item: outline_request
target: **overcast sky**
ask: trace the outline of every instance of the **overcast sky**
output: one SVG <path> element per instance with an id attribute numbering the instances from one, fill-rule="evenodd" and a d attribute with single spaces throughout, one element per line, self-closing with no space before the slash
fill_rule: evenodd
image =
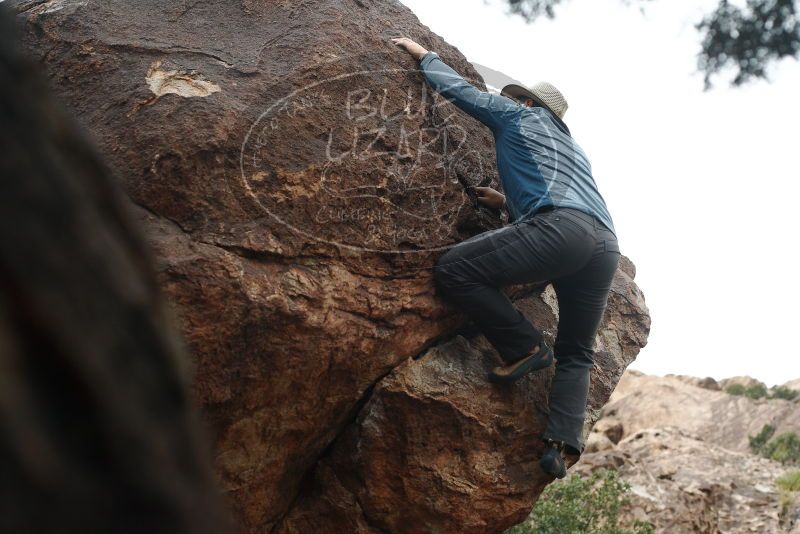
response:
<path id="1" fill-rule="evenodd" d="M 503 0 L 403 0 L 427 26 L 458 48 L 470 60 L 500 71 L 529 85 L 546 79 L 562 90 L 570 105 L 564 120 L 591 160 L 596 181 L 614 219 L 622 252 L 637 265 L 637 282 L 644 291 L 653 322 L 649 342 L 630 368 L 653 374 L 678 373 L 719 378 L 745 374 L 763 380 L 769 386 L 800 377 L 800 287 L 797 264 L 800 223 L 798 176 L 800 65 L 791 58 L 770 68 L 770 82 L 759 81 L 738 89 L 730 88 L 724 75 L 710 92 L 703 92 L 703 76 L 695 71 L 700 38 L 693 25 L 717 4 L 717 0 L 656 0 L 641 12 L 638 7 L 626 7 L 621 0 L 566 0 L 553 21 L 544 18 L 529 26 L 518 16 L 508 15 Z"/>

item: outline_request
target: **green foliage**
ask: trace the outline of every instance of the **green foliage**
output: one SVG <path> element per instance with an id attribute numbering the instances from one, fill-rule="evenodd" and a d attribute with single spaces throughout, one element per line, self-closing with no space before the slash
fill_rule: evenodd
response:
<path id="1" fill-rule="evenodd" d="M 800 491 L 800 470 L 795 470 L 787 473 L 781 477 L 776 480 L 776 484 L 780 489 L 791 492 L 796 492 Z"/>
<path id="2" fill-rule="evenodd" d="M 796 464 L 800 465 L 800 437 L 794 432 L 786 432 L 774 437 L 775 428 L 769 424 L 765 424 L 757 435 L 748 437 L 751 450 L 767 458 L 786 464 Z"/>
<path id="3" fill-rule="evenodd" d="M 702 35 L 702 48 L 697 61 L 698 68 L 704 75 L 706 90 L 711 86 L 711 77 L 728 68 L 736 68 L 736 73 L 731 85 L 738 86 L 754 78 L 766 78 L 766 66 L 771 62 L 786 57 L 798 57 L 800 53 L 800 22 L 796 0 L 748 0 L 743 8 L 732 4 L 727 0 L 719 0 L 718 7 L 694 26 Z M 511 13 L 521 16 L 530 23 L 543 15 L 553 18 L 554 8 L 564 0 L 507 0 Z M 635 0 L 622 0 L 627 5 Z M 643 3 L 650 0 L 637 0 Z"/>
<path id="4" fill-rule="evenodd" d="M 753 452 L 761 454 L 763 448 L 775 431 L 774 427 L 768 424 L 765 424 L 756 436 L 748 436 L 749 444 L 750 447 Z"/>
<path id="5" fill-rule="evenodd" d="M 770 398 L 774 398 L 783 399 L 791 401 L 799 397 L 800 395 L 800 391 L 792 389 L 782 386 L 774 386 L 770 392 Z"/>
<path id="6" fill-rule="evenodd" d="M 780 499 L 779 500 L 779 516 L 782 520 L 786 520 L 790 514 L 792 505 L 795 501 L 795 493 L 800 491 L 800 470 L 793 470 L 778 478 L 775 483 L 779 490 Z"/>
<path id="7" fill-rule="evenodd" d="M 725 389 L 725 392 L 734 395 L 744 395 L 746 390 L 745 386 L 741 384 L 736 383 L 728 385 Z"/>
<path id="8" fill-rule="evenodd" d="M 747 388 L 741 384 L 731 384 L 726 387 L 724 391 L 732 395 L 743 395 L 753 399 L 765 398 L 772 399 L 778 399 L 793 400 L 800 395 L 800 391 L 781 386 L 774 386 L 768 390 L 763 384 L 756 384 Z"/>
<path id="9" fill-rule="evenodd" d="M 761 454 L 766 457 L 785 464 L 796 464 L 800 465 L 800 438 L 795 432 L 785 432 L 767 442 L 762 449 Z"/>
<path id="10" fill-rule="evenodd" d="M 554 18 L 554 7 L 562 2 L 562 0 L 508 0 L 511 13 L 522 16 L 526 21 L 531 22 L 544 15 L 550 18 Z"/>
<path id="11" fill-rule="evenodd" d="M 506 534 L 579 534 L 587 533 L 598 534 L 651 534 L 654 530 L 652 525 L 636 520 L 631 528 L 625 528 L 619 524 L 619 514 L 621 507 L 630 503 L 627 493 L 630 489 L 629 484 L 618 477 L 616 472 L 606 469 L 599 469 L 588 477 L 571 476 L 550 484 L 545 490 L 531 512 L 529 520 L 506 531 Z"/>
<path id="12" fill-rule="evenodd" d="M 698 59 L 698 66 L 705 74 L 706 88 L 710 85 L 710 77 L 728 66 L 735 66 L 738 72 L 733 80 L 733 85 L 739 85 L 753 78 L 766 78 L 765 66 L 769 62 L 786 56 L 796 57 L 800 51 L 800 23 L 797 16 L 796 0 L 748 0 L 744 9 L 731 4 L 726 0 L 721 0 L 716 10 L 706 17 L 696 26 L 704 35 L 701 54 Z"/>
<path id="13" fill-rule="evenodd" d="M 778 515 L 782 520 L 786 520 L 790 513 L 791 507 L 794 501 L 794 498 L 792 493 L 788 491 L 780 490 L 779 493 L 779 510 Z"/>
<path id="14" fill-rule="evenodd" d="M 767 396 L 767 391 L 766 387 L 762 384 L 757 384 L 746 388 L 744 394 L 748 397 L 753 399 L 757 399 L 762 398 Z"/>
<path id="15" fill-rule="evenodd" d="M 563 0 L 507 0 L 511 13 L 522 16 L 528 23 L 532 22 L 542 16 L 546 16 L 549 18 L 554 18 L 555 14 L 554 8 L 563 2 Z M 635 1 L 643 3 L 652 0 L 620 0 L 625 4 L 630 4 Z"/>

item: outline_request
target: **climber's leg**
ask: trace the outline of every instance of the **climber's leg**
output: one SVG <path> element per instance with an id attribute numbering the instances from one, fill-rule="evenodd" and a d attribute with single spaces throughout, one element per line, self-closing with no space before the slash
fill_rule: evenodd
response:
<path id="1" fill-rule="evenodd" d="M 570 223 L 565 224 L 556 210 L 538 215 L 529 221 L 517 223 L 477 235 L 455 246 L 440 258 L 434 270 L 435 281 L 440 292 L 464 311 L 492 344 L 507 363 L 530 352 L 542 339 L 542 333 L 514 307 L 499 287 L 510 284 L 544 282 L 578 269 L 586 262 L 594 249 L 594 239 Z"/>
<path id="2" fill-rule="evenodd" d="M 558 331 L 554 347 L 554 351 L 557 362 L 549 398 L 549 415 L 547 427 L 541 438 L 565 442 L 565 453 L 579 456 L 584 450 L 583 432 L 590 381 L 590 373 L 594 363 L 594 348 L 595 338 L 605 310 L 612 281 L 617 268 L 620 254 L 616 246 L 605 246 L 600 239 L 598 245 L 600 249 L 583 268 L 572 274 L 553 280 L 553 286 L 557 295 L 559 311 Z M 616 239 L 608 239 L 608 243 L 616 243 Z"/>

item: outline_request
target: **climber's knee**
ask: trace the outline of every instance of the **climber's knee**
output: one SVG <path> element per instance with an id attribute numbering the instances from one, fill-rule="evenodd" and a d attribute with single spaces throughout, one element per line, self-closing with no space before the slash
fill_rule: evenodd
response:
<path id="1" fill-rule="evenodd" d="M 438 259 L 434 268 L 434 280 L 437 287 L 443 290 L 453 287 L 457 280 L 457 276 L 454 267 L 458 260 L 457 255 L 457 251 L 454 247 Z"/>
<path id="2" fill-rule="evenodd" d="M 438 290 L 445 292 L 453 285 L 454 278 L 453 274 L 449 269 L 446 263 L 441 261 L 441 258 L 434 267 L 434 282 Z"/>

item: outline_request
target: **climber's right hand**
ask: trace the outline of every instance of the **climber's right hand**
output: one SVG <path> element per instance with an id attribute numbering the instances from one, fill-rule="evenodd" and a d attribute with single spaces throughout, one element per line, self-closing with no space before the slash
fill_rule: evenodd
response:
<path id="1" fill-rule="evenodd" d="M 393 43 L 404 49 L 418 61 L 422 59 L 429 51 L 417 43 L 410 39 L 405 37 L 400 38 L 393 38 L 391 39 Z"/>
<path id="2" fill-rule="evenodd" d="M 477 201 L 491 208 L 500 209 L 505 205 L 506 198 L 503 194 L 489 187 L 476 186 L 474 189 L 477 195 Z"/>

